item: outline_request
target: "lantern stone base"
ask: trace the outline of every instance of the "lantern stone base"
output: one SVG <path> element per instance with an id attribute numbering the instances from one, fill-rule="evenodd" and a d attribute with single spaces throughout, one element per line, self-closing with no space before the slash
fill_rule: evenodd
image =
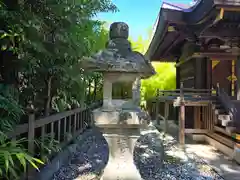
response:
<path id="1" fill-rule="evenodd" d="M 141 176 L 138 171 L 134 163 L 133 158 L 133 152 L 135 143 L 137 140 L 139 136 L 130 136 L 105 133 L 104 136 L 108 143 L 109 149 L 109 158 L 108 163 L 105 169 L 101 179 L 104 180 L 141 180 Z"/>
<path id="2" fill-rule="evenodd" d="M 108 143 L 109 151 L 109 159 L 107 165 L 104 170 L 101 180 L 141 180 L 141 176 L 138 171 L 134 163 L 133 156 L 134 147 L 137 140 L 140 136 L 140 130 L 143 126 L 141 124 L 136 112 L 127 111 L 123 113 L 120 111 L 102 111 L 101 108 L 93 111 L 94 121 L 95 119 L 95 125 L 100 128 L 105 138 Z"/>

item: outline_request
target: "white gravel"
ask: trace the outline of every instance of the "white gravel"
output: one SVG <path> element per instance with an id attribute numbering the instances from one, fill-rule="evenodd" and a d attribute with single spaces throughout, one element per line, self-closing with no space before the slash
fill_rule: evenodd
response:
<path id="1" fill-rule="evenodd" d="M 175 139 L 168 135 L 166 136 L 162 133 L 157 133 L 153 131 L 148 134 L 147 132 L 139 138 L 135 146 L 134 153 L 134 162 L 143 179 L 148 180 L 188 180 L 223 180 L 212 168 L 194 154 L 186 154 L 178 145 Z M 107 144 L 101 133 L 96 130 L 94 130 L 91 137 L 90 135 L 79 147 L 77 151 L 65 166 L 61 167 L 59 171 L 54 174 L 53 180 L 86 180 L 99 179 L 100 176 L 108 160 L 108 149 Z"/>

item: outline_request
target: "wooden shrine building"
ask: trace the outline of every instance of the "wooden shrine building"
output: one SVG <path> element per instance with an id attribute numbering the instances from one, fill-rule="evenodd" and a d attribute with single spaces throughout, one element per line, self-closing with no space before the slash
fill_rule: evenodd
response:
<path id="1" fill-rule="evenodd" d="M 146 55 L 151 61 L 172 62 L 176 62 L 176 84 L 177 90 L 173 92 L 167 92 L 159 91 L 165 96 L 160 96 L 160 100 L 166 102 L 170 101 L 174 102 L 180 95 L 182 91 L 184 99 L 190 102 L 185 108 L 184 126 L 186 129 L 193 129 L 192 133 L 203 132 L 213 139 L 217 139 L 231 149 L 235 145 L 237 140 L 231 142 L 231 137 L 240 132 L 240 23 L 240 0 L 199 0 L 191 7 L 185 7 L 167 3 L 163 3 L 160 11 L 152 40 Z M 182 82 L 183 87 L 179 88 Z"/>

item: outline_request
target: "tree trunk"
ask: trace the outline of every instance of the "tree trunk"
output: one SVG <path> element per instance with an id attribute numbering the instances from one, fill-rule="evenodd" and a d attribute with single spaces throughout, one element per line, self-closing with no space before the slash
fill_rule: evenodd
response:
<path id="1" fill-rule="evenodd" d="M 44 116 L 49 116 L 50 111 L 51 107 L 51 99 L 52 99 L 51 95 L 52 83 L 52 78 L 53 78 L 51 75 L 47 81 L 47 98 L 45 103 L 44 112 Z"/>

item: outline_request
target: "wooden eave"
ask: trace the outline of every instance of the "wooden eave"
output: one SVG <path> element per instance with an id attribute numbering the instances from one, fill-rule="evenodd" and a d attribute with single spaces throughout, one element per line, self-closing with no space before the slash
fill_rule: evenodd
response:
<path id="1" fill-rule="evenodd" d="M 157 24 L 156 30 L 153 37 L 149 47 L 145 55 L 152 61 L 157 61 L 159 60 L 159 56 L 155 54 L 161 49 L 164 50 L 164 49 L 168 49 L 172 42 L 176 40 L 176 37 L 180 36 L 178 31 L 170 32 L 169 33 L 169 29 L 168 29 L 171 23 L 177 21 L 175 20 L 177 17 L 177 20 L 179 23 L 182 18 L 181 17 L 181 13 L 180 11 L 165 9 L 161 9 L 161 11 L 159 14 L 159 20 Z M 164 57 L 161 57 L 161 60 L 164 61 L 170 62 L 174 62 L 174 59 L 172 58 L 165 59 Z"/>
<path id="2" fill-rule="evenodd" d="M 178 11 L 182 14 L 176 19 L 174 19 L 173 15 L 178 10 L 171 10 L 161 9 L 159 20 L 157 26 L 157 28 L 146 54 L 152 62 L 154 60 L 162 61 L 164 60 L 169 62 L 173 62 L 177 59 L 173 56 L 172 51 L 178 44 L 182 42 L 186 39 L 201 36 L 201 32 L 206 32 L 205 35 L 213 35 L 207 31 L 215 24 L 219 23 L 221 20 L 221 8 L 218 7 L 224 7 L 224 3 L 220 4 L 219 1 L 214 1 L 208 0 L 210 1 L 203 1 L 199 2 L 197 6 L 190 11 L 186 12 Z M 173 27 L 175 31 L 171 32 L 168 31 L 169 27 Z M 230 2 L 229 0 L 227 8 L 229 9 Z"/>

